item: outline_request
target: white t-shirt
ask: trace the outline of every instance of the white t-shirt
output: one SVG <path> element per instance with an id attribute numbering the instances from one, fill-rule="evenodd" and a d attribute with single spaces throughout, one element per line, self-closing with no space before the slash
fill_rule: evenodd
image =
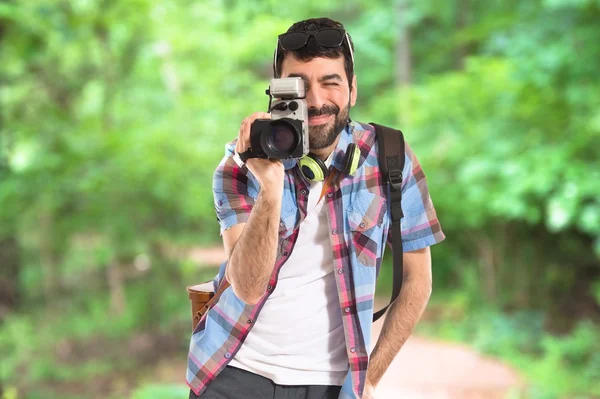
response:
<path id="1" fill-rule="evenodd" d="M 266 302 L 249 334 L 230 365 L 261 375 L 281 385 L 342 385 L 348 371 L 348 363 L 342 319 L 333 267 L 333 258 L 329 235 L 327 212 L 324 198 L 317 206 L 323 183 L 311 183 L 307 206 L 307 216 L 301 224 L 298 238 L 291 255 L 280 271 L 277 286 Z"/>

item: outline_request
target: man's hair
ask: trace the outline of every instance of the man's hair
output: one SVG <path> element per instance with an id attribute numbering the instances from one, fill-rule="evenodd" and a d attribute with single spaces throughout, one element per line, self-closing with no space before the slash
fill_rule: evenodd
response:
<path id="1" fill-rule="evenodd" d="M 318 44 L 314 37 L 310 37 L 307 44 L 299 50 L 291 51 L 287 51 L 283 50 L 279 42 L 277 44 L 277 49 L 276 70 L 277 76 L 281 76 L 283 60 L 288 53 L 292 53 L 295 58 L 303 62 L 308 62 L 317 57 L 321 57 L 334 59 L 343 56 L 345 69 L 350 89 L 352 89 L 352 79 L 354 75 L 354 68 L 351 54 L 348 46 L 352 46 L 352 50 L 355 50 L 349 34 L 347 35 L 348 41 L 345 36 L 341 47 L 334 48 L 324 47 Z M 341 23 L 327 18 L 316 18 L 300 21 L 295 23 L 289 28 L 287 32 L 300 31 L 314 31 L 325 28 L 340 28 L 345 29 Z"/>

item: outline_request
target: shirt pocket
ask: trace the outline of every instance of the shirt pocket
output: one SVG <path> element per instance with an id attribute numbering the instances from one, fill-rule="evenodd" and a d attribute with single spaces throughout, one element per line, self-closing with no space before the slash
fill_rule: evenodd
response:
<path id="1" fill-rule="evenodd" d="M 358 260 L 361 265 L 372 267 L 376 266 L 376 261 L 379 255 L 382 238 L 381 232 L 383 220 L 387 208 L 386 203 L 386 199 L 369 191 L 362 191 L 354 200 L 347 211 L 347 214 L 352 244 Z"/>

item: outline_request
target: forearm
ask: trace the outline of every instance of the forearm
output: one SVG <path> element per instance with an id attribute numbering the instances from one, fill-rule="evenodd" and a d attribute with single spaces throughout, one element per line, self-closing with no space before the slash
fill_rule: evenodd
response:
<path id="1" fill-rule="evenodd" d="M 264 293 L 273 269 L 277 252 L 279 223 L 282 198 L 282 194 L 276 190 L 272 191 L 265 191 L 261 190 L 246 224 L 229 258 L 226 271 L 226 276 L 236 295 L 245 302 L 252 304 L 256 303 Z"/>
<path id="2" fill-rule="evenodd" d="M 370 358 L 367 376 L 368 381 L 373 385 L 377 385 L 394 358 L 398 353 L 412 332 L 424 311 L 428 302 L 431 292 L 431 284 L 430 280 L 419 279 L 415 278 L 413 279 L 405 277 L 400 293 L 394 303 L 390 306 L 381 331 L 379 338 Z"/>

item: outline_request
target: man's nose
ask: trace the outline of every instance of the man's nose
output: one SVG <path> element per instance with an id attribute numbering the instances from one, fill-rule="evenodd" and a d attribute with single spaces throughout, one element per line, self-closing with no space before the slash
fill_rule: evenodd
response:
<path id="1" fill-rule="evenodd" d="M 306 96 L 306 100 L 309 108 L 315 108 L 320 109 L 326 103 L 324 93 L 320 88 L 316 87 L 312 87 L 307 90 Z"/>

